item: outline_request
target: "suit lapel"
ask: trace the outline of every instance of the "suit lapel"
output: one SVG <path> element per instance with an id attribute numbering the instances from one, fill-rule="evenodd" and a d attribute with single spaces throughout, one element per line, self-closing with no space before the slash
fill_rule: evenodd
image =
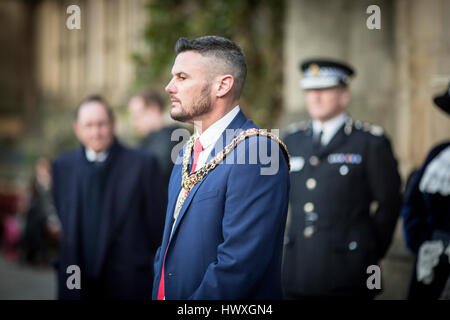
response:
<path id="1" fill-rule="evenodd" d="M 201 185 L 204 182 L 204 178 L 203 180 L 194 185 L 194 186 L 190 191 L 181 208 L 176 222 L 173 230 L 172 237 L 174 236 L 182 219 L 186 212 L 186 211 L 190 204 L 195 194 Z M 170 231 L 171 233 L 170 227 L 168 231 L 169 236 L 170 238 Z M 177 194 L 177 199 L 178 197 L 178 192 Z M 173 216 L 173 212 L 172 210 L 172 214 Z"/>
<path id="2" fill-rule="evenodd" d="M 173 178 L 174 180 L 170 186 L 169 195 L 169 199 L 167 208 L 165 226 L 162 243 L 162 248 L 166 248 L 169 241 L 171 231 L 173 223 L 173 215 L 178 197 L 179 193 L 181 189 L 181 180 L 182 164 L 176 164 L 173 168 Z M 184 149 L 180 156 L 183 156 Z"/>

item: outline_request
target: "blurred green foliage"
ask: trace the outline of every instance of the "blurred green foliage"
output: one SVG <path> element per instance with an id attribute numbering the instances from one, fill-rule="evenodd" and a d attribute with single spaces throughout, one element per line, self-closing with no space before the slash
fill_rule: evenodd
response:
<path id="1" fill-rule="evenodd" d="M 137 66 L 137 80 L 136 87 L 141 88 L 145 86 L 163 87 L 170 79 L 170 70 L 175 57 L 174 46 L 178 38 L 183 37 L 191 39 L 206 35 L 219 35 L 233 40 L 243 48 L 248 66 L 248 74 L 240 105 L 255 122 L 262 127 L 271 128 L 275 123 L 281 111 L 282 101 L 282 68 L 283 62 L 282 45 L 284 5 L 284 0 L 229 0 L 225 1 L 203 0 L 150 0 L 146 8 L 149 16 L 149 23 L 145 29 L 145 41 L 148 46 L 146 52 L 132 55 Z"/>

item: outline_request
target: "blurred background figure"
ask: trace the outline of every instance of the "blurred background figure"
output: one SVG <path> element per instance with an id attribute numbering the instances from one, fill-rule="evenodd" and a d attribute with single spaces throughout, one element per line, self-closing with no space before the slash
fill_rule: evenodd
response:
<path id="1" fill-rule="evenodd" d="M 3 222 L 2 227 L 3 227 L 2 234 L 2 239 L 3 253 L 8 260 L 15 261 L 19 260 L 20 254 L 20 240 L 21 230 L 19 221 L 17 217 L 13 215 L 8 215 L 3 218 Z"/>
<path id="2" fill-rule="evenodd" d="M 141 149 L 151 151 L 157 158 L 159 166 L 161 170 L 162 179 L 165 185 L 164 191 L 168 189 L 167 188 L 174 162 L 172 160 L 172 149 L 179 143 L 179 139 L 172 141 L 172 132 L 180 127 L 174 124 L 170 125 L 166 125 L 164 117 L 164 107 L 165 103 L 163 97 L 155 90 L 151 89 L 147 89 L 132 97 L 129 102 L 128 108 L 131 118 L 131 122 L 134 127 L 142 138 L 141 145 Z M 174 156 L 173 160 L 178 156 L 178 152 Z"/>
<path id="3" fill-rule="evenodd" d="M 450 298 L 449 288 L 444 289 L 450 274 L 450 139 L 432 148 L 420 169 L 412 176 L 411 181 L 407 188 L 404 204 L 402 210 L 404 233 L 407 245 L 416 257 L 415 267 L 412 273 L 408 297 L 410 299 L 437 299 L 443 295 L 448 299 Z M 450 83 L 448 89 L 442 94 L 434 97 L 434 104 L 448 114 L 450 113 Z"/>
<path id="4" fill-rule="evenodd" d="M 284 140 L 291 154 L 291 164 L 290 225 L 287 230 L 283 276 L 286 298 L 291 299 L 319 296 L 350 296 L 362 298 L 373 298 L 378 290 L 369 290 L 366 283 L 368 278 L 367 267 L 378 264 L 388 250 L 396 224 L 401 203 L 400 190 L 401 183 L 396 160 L 393 155 L 390 143 L 380 127 L 352 119 L 346 112 L 350 99 L 349 82 L 355 71 L 348 64 L 327 59 L 306 60 L 300 65 L 303 76 L 301 86 L 305 91 L 306 105 L 312 120 L 294 125 L 291 132 Z M 376 210 L 371 208 L 371 203 L 376 203 Z"/>
<path id="5" fill-rule="evenodd" d="M 22 254 L 21 242 L 24 226 L 24 220 L 26 212 L 30 199 L 29 190 L 28 186 L 19 187 L 14 190 L 13 188 L 6 188 L 0 184 L 0 238 L 1 252 L 6 259 L 12 262 L 19 262 Z"/>
<path id="6" fill-rule="evenodd" d="M 31 195 L 30 204 L 25 216 L 25 228 L 22 237 L 22 245 L 24 261 L 33 265 L 46 266 L 55 255 L 60 234 L 60 224 L 51 197 L 51 164 L 47 158 L 41 157 L 36 163 L 31 185 Z"/>
<path id="7" fill-rule="evenodd" d="M 53 189 L 55 204 L 63 229 L 58 268 L 58 287 L 60 299 L 150 299 L 153 276 L 153 259 L 155 252 L 161 241 L 165 204 L 161 189 L 161 181 L 157 161 L 151 154 L 129 149 L 121 145 L 115 135 L 115 123 L 113 111 L 101 96 L 89 96 L 78 106 L 73 127 L 81 145 L 78 149 L 64 153 L 55 160 L 53 166 Z M 71 289 L 67 287 L 67 280 L 70 274 L 66 272 L 71 265 L 77 265 L 81 271 L 81 289 Z"/>

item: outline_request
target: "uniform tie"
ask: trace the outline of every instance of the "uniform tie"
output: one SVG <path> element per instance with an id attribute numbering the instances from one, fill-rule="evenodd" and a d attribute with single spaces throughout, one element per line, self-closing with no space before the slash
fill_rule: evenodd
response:
<path id="1" fill-rule="evenodd" d="M 314 135 L 313 138 L 313 142 L 314 148 L 317 152 L 318 151 L 321 149 L 322 145 L 322 141 L 321 141 L 323 133 L 322 129 L 319 133 Z"/>
<path id="2" fill-rule="evenodd" d="M 198 158 L 200 154 L 203 150 L 203 147 L 198 137 L 195 141 L 194 148 L 194 155 L 192 167 L 191 172 L 192 173 L 196 170 L 197 162 L 198 162 Z"/>

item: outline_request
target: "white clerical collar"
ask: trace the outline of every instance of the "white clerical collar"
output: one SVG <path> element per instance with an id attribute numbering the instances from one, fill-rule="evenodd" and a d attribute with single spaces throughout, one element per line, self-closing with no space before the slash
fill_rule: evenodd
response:
<path id="1" fill-rule="evenodd" d="M 240 109 L 239 105 L 236 106 L 224 116 L 211 125 L 210 127 L 201 134 L 195 129 L 195 136 L 199 138 L 204 150 L 206 149 L 211 145 L 217 141 L 224 131 L 232 121 L 238 113 L 239 113 Z"/>
<path id="2" fill-rule="evenodd" d="M 85 153 L 86 157 L 88 161 L 93 162 L 103 162 L 107 159 L 108 155 L 108 151 L 104 151 L 98 152 L 98 153 L 91 149 L 87 147 L 86 146 Z"/>
<path id="3" fill-rule="evenodd" d="M 313 130 L 314 134 L 318 134 L 322 130 L 322 140 L 321 138 L 322 145 L 327 145 L 339 129 L 344 124 L 348 117 L 347 113 L 342 113 L 337 116 L 323 123 L 318 120 L 312 120 Z"/>

